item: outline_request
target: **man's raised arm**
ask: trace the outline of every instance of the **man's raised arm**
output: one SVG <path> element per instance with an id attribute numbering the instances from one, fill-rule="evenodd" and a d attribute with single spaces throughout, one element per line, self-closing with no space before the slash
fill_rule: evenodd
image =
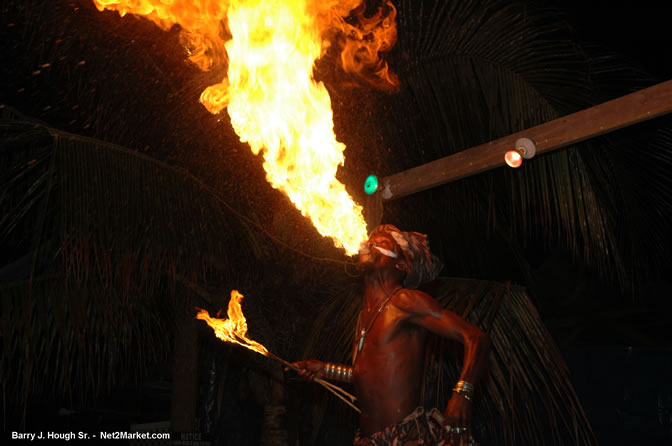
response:
<path id="1" fill-rule="evenodd" d="M 461 342 L 464 346 L 464 364 L 459 378 L 445 412 L 448 423 L 452 423 L 456 426 L 466 427 L 471 419 L 471 402 L 473 395 L 474 385 L 482 376 L 485 371 L 491 351 L 491 342 L 488 336 L 481 329 L 462 318 L 453 312 L 442 308 L 432 297 L 425 293 L 417 290 L 404 290 L 400 295 L 396 303 L 399 308 L 408 313 L 408 322 L 425 328 L 435 334 Z"/>

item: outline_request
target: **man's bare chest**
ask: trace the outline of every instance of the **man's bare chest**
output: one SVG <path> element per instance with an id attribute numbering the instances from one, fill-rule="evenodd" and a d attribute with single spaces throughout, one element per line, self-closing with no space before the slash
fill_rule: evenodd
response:
<path id="1" fill-rule="evenodd" d="M 369 350 L 372 348 L 378 348 L 387 344 L 403 332 L 405 326 L 403 313 L 390 304 L 388 307 L 379 312 L 364 309 L 360 314 L 355 335 L 355 346 L 357 354 L 361 354 L 366 347 L 370 345 Z"/>

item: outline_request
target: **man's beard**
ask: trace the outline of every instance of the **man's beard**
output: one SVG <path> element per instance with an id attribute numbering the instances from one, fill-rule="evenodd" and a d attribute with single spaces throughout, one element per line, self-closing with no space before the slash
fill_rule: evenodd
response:
<path id="1" fill-rule="evenodd" d="M 374 270 L 374 260 L 372 252 L 361 253 L 360 251 L 360 256 L 357 263 L 357 269 L 365 273 Z M 366 256 L 366 260 L 362 261 L 362 255 Z"/>

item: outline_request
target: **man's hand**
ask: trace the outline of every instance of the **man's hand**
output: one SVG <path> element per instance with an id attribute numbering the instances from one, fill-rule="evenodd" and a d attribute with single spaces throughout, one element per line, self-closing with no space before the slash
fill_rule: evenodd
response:
<path id="1" fill-rule="evenodd" d="M 316 378 L 324 378 L 325 364 L 321 361 L 311 359 L 311 360 L 298 361 L 291 364 L 298 368 L 297 373 L 304 378 L 312 381 Z"/>
<path id="2" fill-rule="evenodd" d="M 454 392 L 447 406 L 445 413 L 445 425 L 454 428 L 470 428 L 472 407 L 471 402 L 462 394 Z"/>
<path id="3" fill-rule="evenodd" d="M 471 426 L 471 413 L 472 409 L 471 400 L 469 400 L 462 394 L 455 392 L 449 401 L 445 413 L 444 428 L 446 431 L 446 437 L 452 445 L 461 446 L 477 446 L 472 437 Z"/>

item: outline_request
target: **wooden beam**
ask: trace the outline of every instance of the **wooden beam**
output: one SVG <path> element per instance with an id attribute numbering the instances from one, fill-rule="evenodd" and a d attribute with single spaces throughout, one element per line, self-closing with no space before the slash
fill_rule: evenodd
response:
<path id="1" fill-rule="evenodd" d="M 469 149 L 383 178 L 381 182 L 381 191 L 382 199 L 387 201 L 399 198 L 504 165 L 504 155 L 507 150 L 512 149 L 519 138 L 526 137 L 535 143 L 537 156 L 546 152 L 558 149 L 644 121 L 672 112 L 672 80 L 670 80 L 607 102 Z"/>

